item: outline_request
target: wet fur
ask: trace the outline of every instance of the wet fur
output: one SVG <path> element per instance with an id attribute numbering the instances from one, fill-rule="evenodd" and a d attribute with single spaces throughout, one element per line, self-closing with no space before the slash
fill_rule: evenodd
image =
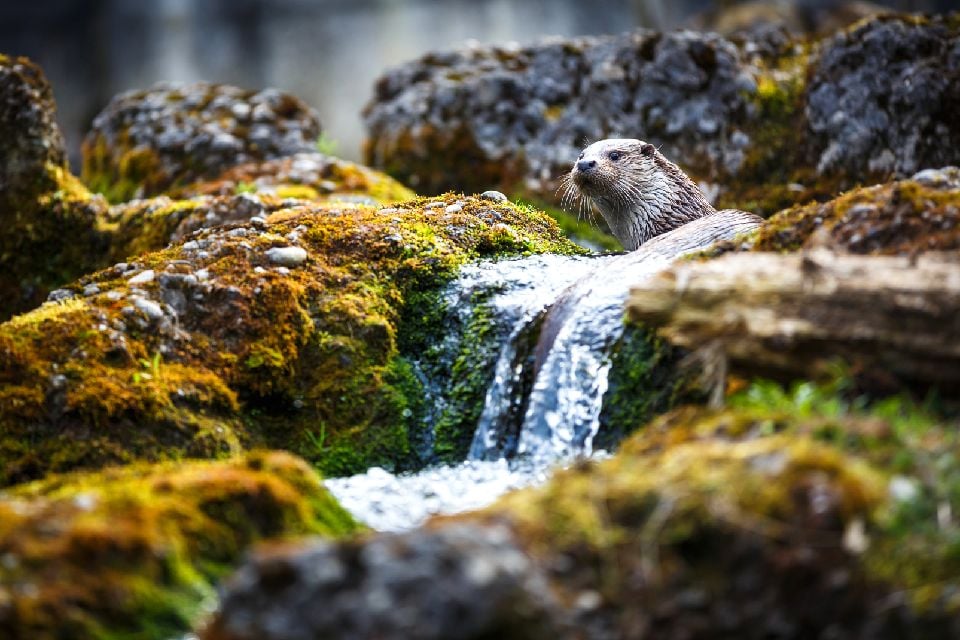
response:
<path id="1" fill-rule="evenodd" d="M 697 219 L 716 213 L 699 189 L 679 167 L 668 160 L 651 145 L 637 139 L 610 139 L 597 142 L 587 147 L 578 160 L 595 160 L 598 164 L 590 171 L 581 171 L 575 163 L 570 173 L 565 176 L 560 187 L 562 191 L 561 204 L 569 209 L 575 202 L 581 217 L 585 210 L 594 209 L 601 214 L 613 233 L 628 251 L 633 251 L 650 239 Z M 610 152 L 620 153 L 621 157 L 615 161 L 610 159 Z"/>

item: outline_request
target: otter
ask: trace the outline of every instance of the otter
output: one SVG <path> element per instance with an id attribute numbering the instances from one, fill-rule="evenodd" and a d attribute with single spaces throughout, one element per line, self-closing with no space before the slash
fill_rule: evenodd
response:
<path id="1" fill-rule="evenodd" d="M 736 210 L 717 211 L 693 182 L 679 167 L 665 158 L 653 145 L 637 139 L 606 139 L 593 143 L 584 149 L 561 185 L 564 192 L 561 202 L 567 207 L 574 198 L 579 198 L 581 207 L 585 204 L 593 206 L 605 220 L 613 234 L 628 251 L 633 251 L 649 240 L 693 221 L 720 213 L 725 214 L 716 219 L 718 224 L 726 224 L 741 217 L 743 222 L 758 224 L 763 220 L 754 214 Z"/>

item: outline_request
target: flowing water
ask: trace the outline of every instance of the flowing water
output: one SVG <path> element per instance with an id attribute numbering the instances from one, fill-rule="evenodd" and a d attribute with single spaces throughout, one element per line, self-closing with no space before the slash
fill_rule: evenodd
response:
<path id="1" fill-rule="evenodd" d="M 435 407 L 434 418 L 450 408 L 450 389 L 458 383 L 451 362 L 466 342 L 478 339 L 470 333 L 471 321 L 481 311 L 490 317 L 485 334 L 491 357 L 479 357 L 473 365 L 490 369 L 490 380 L 467 460 L 455 465 L 430 467 L 414 474 L 394 475 L 376 468 L 354 477 L 327 480 L 327 486 L 347 510 L 377 530 L 401 530 L 414 527 L 432 514 L 456 512 L 484 506 L 508 490 L 541 482 L 556 468 L 577 457 L 592 455 L 611 367 L 611 352 L 623 335 L 624 303 L 631 287 L 665 268 L 673 259 L 757 226 L 734 219 L 730 223 L 697 221 L 648 242 L 635 252 L 613 257 L 587 257 L 537 256 L 514 260 L 482 263 L 465 268 L 445 292 L 450 332 L 443 338 L 440 365 L 422 366 L 422 378 L 428 382 L 428 399 Z"/>

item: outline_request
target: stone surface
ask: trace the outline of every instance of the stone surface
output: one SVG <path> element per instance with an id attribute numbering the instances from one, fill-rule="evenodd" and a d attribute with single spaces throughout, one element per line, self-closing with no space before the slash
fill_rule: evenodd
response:
<path id="1" fill-rule="evenodd" d="M 716 411 L 686 407 L 651 422 L 626 441 L 612 460 L 583 462 L 556 473 L 544 487 L 512 492 L 484 511 L 434 519 L 421 529 L 401 535 L 379 535 L 337 544 L 305 543 L 254 555 L 229 583 L 204 640 L 412 637 L 606 639 L 738 637 L 752 639 L 954 637 L 960 628 L 954 611 L 958 564 L 949 549 L 956 535 L 946 505 L 958 485 L 955 425 L 902 398 L 872 405 L 808 383 L 788 391 L 770 383 L 757 383 L 730 399 L 732 408 Z M 942 460 L 934 471 L 929 460 Z"/>
<path id="2" fill-rule="evenodd" d="M 959 126 L 953 108 L 960 94 L 958 27 L 955 19 L 899 15 L 875 18 L 820 40 L 767 39 L 765 35 L 727 39 L 714 34 L 683 31 L 660 33 L 644 31 L 618 36 L 551 41 L 522 48 L 485 47 L 428 55 L 384 74 L 364 115 L 369 137 L 365 148 L 366 160 L 426 193 L 457 189 L 476 191 L 491 188 L 556 201 L 557 178 L 568 171 L 582 147 L 606 137 L 640 138 L 651 142 L 695 179 L 718 207 L 739 208 L 767 215 L 792 204 L 835 196 L 842 189 L 903 176 L 925 168 L 957 163 Z"/>
<path id="3" fill-rule="evenodd" d="M 424 640 L 501 638 L 508 640 L 553 638 L 557 605 L 544 580 L 515 542 L 507 528 L 455 526 L 439 530 L 380 536 L 370 540 L 270 551 L 257 555 L 230 580 L 218 617 L 202 636 L 206 640 L 307 640 L 313 638 L 364 640 L 404 640 L 415 638 Z"/>
<path id="4" fill-rule="evenodd" d="M 104 193 L 114 202 L 163 193 L 172 187 L 183 186 L 201 179 L 214 178 L 228 168 L 249 162 L 269 160 L 313 149 L 321 130 L 316 113 L 296 97 L 273 89 L 253 91 L 226 85 L 197 83 L 185 85 L 160 84 L 146 90 L 133 91 L 116 96 L 94 120 L 91 131 L 84 140 L 82 178 L 94 190 Z"/>
<path id="5" fill-rule="evenodd" d="M 257 206 L 258 196 L 212 197 L 212 203 L 191 202 L 144 214 L 168 238 L 172 227 L 218 212 L 217 202 L 231 215 L 240 211 L 238 200 L 249 203 L 244 221 L 198 230 L 179 245 L 144 253 L 67 286 L 73 297 L 49 303 L 0 326 L 0 486 L 38 478 L 46 473 L 144 459 L 226 456 L 251 446 L 267 445 L 299 452 L 329 475 L 355 473 L 373 465 L 402 470 L 422 463 L 413 445 L 423 428 L 422 387 L 397 344 L 412 332 L 418 340 L 431 341 L 442 328 L 425 322 L 439 313 L 439 290 L 468 261 L 488 257 L 547 252 L 576 252 L 548 217 L 532 209 L 470 197 L 450 197 L 428 210 L 423 199 L 402 202 L 382 213 L 379 206 L 289 201 L 280 210 Z M 267 253 L 280 247 L 307 253 L 310 258 L 295 268 L 272 263 Z M 65 375 L 64 385 L 50 388 L 50 378 Z M 458 213 L 444 211 L 454 201 L 462 203 Z"/>
<path id="6" fill-rule="evenodd" d="M 94 473 L 58 476 L 0 493 L 0 636 L 9 639 L 138 637 L 147 640 L 162 640 L 182 636 L 199 619 L 214 596 L 215 583 L 236 564 L 251 545 L 260 540 L 307 534 L 329 537 L 343 536 L 360 529 L 325 491 L 316 475 L 305 462 L 285 453 L 260 453 L 225 462 L 180 462 L 164 465 L 137 465 Z"/>
<path id="7" fill-rule="evenodd" d="M 960 122 L 956 107 L 960 100 L 960 29 L 947 21 L 921 18 L 891 18 L 876 19 L 834 36 L 822 43 L 822 51 L 812 66 L 805 113 L 809 129 L 816 144 L 816 168 L 821 173 L 843 173 L 853 181 L 867 177 L 904 176 L 925 168 L 957 163 L 960 146 Z"/>

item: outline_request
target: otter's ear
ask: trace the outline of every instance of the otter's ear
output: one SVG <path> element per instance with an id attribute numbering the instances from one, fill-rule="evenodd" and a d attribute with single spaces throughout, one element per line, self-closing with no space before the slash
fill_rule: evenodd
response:
<path id="1" fill-rule="evenodd" d="M 642 145 L 641 150 L 642 155 L 647 156 L 653 156 L 655 151 L 655 147 L 651 144 L 646 143 Z"/>

